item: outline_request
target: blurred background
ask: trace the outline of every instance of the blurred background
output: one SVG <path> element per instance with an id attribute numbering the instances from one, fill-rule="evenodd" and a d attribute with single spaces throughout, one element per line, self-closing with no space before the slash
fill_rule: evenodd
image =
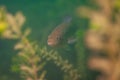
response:
<path id="1" fill-rule="evenodd" d="M 17 11 L 21 11 L 24 15 L 26 19 L 26 21 L 23 28 L 29 27 L 32 29 L 32 33 L 29 35 L 29 39 L 32 40 L 34 40 L 38 42 L 38 44 L 43 45 L 47 45 L 47 40 L 48 36 L 53 30 L 57 25 L 59 25 L 64 18 L 66 16 L 70 16 L 77 19 L 75 19 L 73 20 L 74 22 L 77 20 L 77 22 L 80 21 L 79 17 L 76 17 L 76 7 L 77 9 L 80 5 L 87 4 L 87 1 L 83 0 L 38 0 L 34 1 L 32 0 L 26 1 L 22 0 L 14 1 L 5 0 L 1 0 L 0 2 L 0 6 L 5 6 L 8 12 L 12 13 L 14 15 Z M 16 40 L 12 40 L 0 39 L 0 62 L 1 60 L 0 67 L 0 80 L 16 80 L 20 79 L 21 80 L 19 75 L 13 72 L 11 72 L 12 59 L 17 53 L 17 52 L 13 50 L 14 45 L 12 44 L 15 44 Z M 50 73 L 49 74 L 48 79 L 51 80 L 62 80 L 62 76 L 61 78 L 62 73 L 60 72 L 59 68 L 55 68 L 57 67 L 53 64 L 49 64 L 47 68 L 48 68 Z M 72 63 L 75 64 L 75 61 L 76 53 L 73 53 L 73 51 L 70 53 L 66 53 L 66 55 L 64 51 L 62 53 L 64 57 L 69 58 Z M 72 26 L 76 28 L 79 26 L 74 26 Z M 78 22 L 76 25 L 80 25 Z M 80 26 L 82 28 L 84 28 L 84 26 Z M 75 34 L 75 31 L 74 32 Z"/>
<path id="2" fill-rule="evenodd" d="M 116 65 L 114 64 L 109 62 L 109 60 L 114 61 L 115 57 L 110 58 L 112 57 L 110 56 L 116 56 L 117 54 L 116 53 L 119 52 L 119 29 L 118 25 L 120 20 L 118 19 L 120 16 L 118 15 L 120 7 L 120 5 L 119 7 L 120 1 L 116 0 L 116 2 L 113 2 L 109 0 L 103 1 L 105 0 L 34 0 L 36 1 L 30 0 L 20 0 L 16 1 L 4 0 L 0 0 L 0 6 L 4 6 L 7 12 L 13 15 L 16 15 L 16 12 L 22 12 L 25 18 L 25 22 L 21 30 L 23 33 L 27 27 L 28 28 L 32 29 L 30 35 L 26 38 L 32 42 L 37 42 L 37 45 L 42 47 L 47 46 L 45 47 L 49 50 L 54 50 L 58 52 L 59 56 L 61 56 L 63 59 L 68 60 L 71 65 L 73 65 L 73 68 L 77 70 L 78 74 L 82 77 L 78 78 L 72 79 L 71 80 L 116 80 L 119 80 L 114 78 L 113 79 L 109 79 L 109 77 L 107 76 L 106 78 L 106 74 L 110 76 L 111 74 L 110 70 L 107 70 L 106 64 L 111 65 L 109 64 Z M 22 78 L 23 77 L 17 67 L 16 67 L 12 65 L 19 64 L 19 62 L 16 63 L 14 60 L 19 51 L 20 50 L 14 50 L 14 45 L 19 41 L 21 40 L 17 39 L 7 39 L 1 36 L 0 41 L 0 80 L 38 80 L 38 79 Z M 72 21 L 70 23 L 70 28 L 65 31 L 67 31 L 65 35 L 61 36 L 67 40 L 69 40 L 70 44 L 66 42 L 62 47 L 56 46 L 57 47 L 52 47 L 47 44 L 49 34 L 50 36 L 51 32 L 53 32 L 55 28 L 63 22 L 66 16 L 72 17 Z M 54 63 L 53 62 L 55 61 L 46 61 L 46 64 L 44 68 L 47 72 L 46 76 L 44 77 L 47 79 L 40 79 L 41 80 L 69 80 L 71 79 L 66 78 L 65 77 L 63 73 L 65 73 Z M 99 62 L 104 65 L 102 67 L 96 63 L 100 63 Z M 99 74 L 101 74 L 101 76 L 97 78 L 95 77 Z M 108 59 L 104 61 L 103 57 L 107 58 Z M 115 28 L 113 31 L 113 26 L 117 26 Z M 61 28 L 60 32 L 64 31 Z M 115 34 L 110 34 L 108 33 L 113 33 L 116 32 Z M 115 52 L 116 55 L 113 55 Z M 102 60 L 101 58 L 102 55 Z M 43 61 L 45 60 L 44 58 Z M 106 62 L 105 64 L 103 63 Z M 92 66 L 95 65 L 97 66 Z"/>

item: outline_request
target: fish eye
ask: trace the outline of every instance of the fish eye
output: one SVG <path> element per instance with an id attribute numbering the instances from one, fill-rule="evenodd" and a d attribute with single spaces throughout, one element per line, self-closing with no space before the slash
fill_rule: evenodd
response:
<path id="1" fill-rule="evenodd" d="M 59 40 L 62 40 L 62 37 L 59 37 Z"/>
<path id="2" fill-rule="evenodd" d="M 61 36 L 59 39 L 62 40 Z"/>
<path id="3" fill-rule="evenodd" d="M 59 37 L 57 37 L 57 40 L 59 40 Z"/>

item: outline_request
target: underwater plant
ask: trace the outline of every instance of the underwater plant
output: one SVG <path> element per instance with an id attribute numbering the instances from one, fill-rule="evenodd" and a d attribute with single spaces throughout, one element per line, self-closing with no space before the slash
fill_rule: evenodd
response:
<path id="1" fill-rule="evenodd" d="M 16 56 L 17 60 L 16 62 L 18 63 L 12 66 L 13 71 L 17 64 L 17 67 L 21 70 L 19 70 L 22 75 L 23 78 L 27 80 L 46 80 L 44 79 L 46 74 L 46 73 L 45 69 L 44 71 L 42 70 L 45 64 L 45 62 L 42 62 L 41 58 L 40 58 L 36 52 L 37 47 L 34 44 L 30 43 L 28 39 L 27 38 L 28 34 L 29 36 L 30 30 L 31 29 L 26 29 L 24 33 L 21 32 L 21 26 L 22 28 L 24 21 L 25 23 L 25 17 L 21 14 L 23 13 L 19 12 L 18 13 L 17 12 L 15 16 L 14 16 L 9 13 L 6 16 L 9 27 L 3 32 L 2 37 L 10 39 L 19 39 L 19 42 L 15 45 L 14 49 L 17 50 L 19 50 L 18 56 Z"/>
<path id="2" fill-rule="evenodd" d="M 46 77 L 45 77 L 48 72 L 44 68 L 48 61 L 50 60 L 57 66 L 66 74 L 62 75 L 64 76 L 64 80 L 80 80 L 80 75 L 76 69 L 74 67 L 68 60 L 64 60 L 58 53 L 58 52 L 52 50 L 48 51 L 46 47 L 40 48 L 38 44 L 37 43 L 33 41 L 29 41 L 28 36 L 30 34 L 31 30 L 29 28 L 24 30 L 22 33 L 22 27 L 25 21 L 25 16 L 20 12 L 18 12 L 14 15 L 11 14 L 7 12 L 6 14 L 6 18 L 8 26 L 2 33 L 1 37 L 8 39 L 16 39 L 18 41 L 15 45 L 14 48 L 18 53 L 13 59 L 12 71 L 19 72 L 22 78 L 26 80 L 46 80 Z"/>
<path id="3" fill-rule="evenodd" d="M 77 70 L 78 69 L 74 69 L 73 65 L 69 63 L 69 61 L 68 60 L 64 60 L 58 53 L 52 50 L 48 52 L 45 46 L 43 49 L 40 49 L 41 54 L 39 54 L 43 56 L 42 57 L 44 60 L 46 58 L 47 61 L 51 61 L 50 60 L 54 62 L 55 65 L 56 63 L 56 66 L 60 67 L 61 70 L 65 73 L 64 80 L 79 80 L 81 77 Z"/>
<path id="4" fill-rule="evenodd" d="M 119 80 L 120 78 L 120 35 L 119 37 L 120 33 L 120 6 L 118 6 L 120 3 L 120 1 L 118 0 L 92 0 L 93 4 L 95 2 L 97 5 L 97 9 L 91 9 L 93 8 L 83 6 L 78 9 L 78 11 L 81 16 L 89 19 L 90 23 L 89 22 L 90 27 L 86 33 L 85 39 L 85 43 L 87 47 L 93 51 L 91 55 L 88 60 L 88 67 L 93 70 L 99 71 L 101 74 L 98 76 L 97 76 L 96 80 Z"/>
<path id="5" fill-rule="evenodd" d="M 8 24 L 6 18 L 6 14 L 5 7 L 1 7 L 0 10 L 0 35 L 5 31 L 8 26 Z"/>
<path id="6" fill-rule="evenodd" d="M 86 79 L 84 80 L 88 79 L 87 72 L 86 61 L 87 63 L 87 55 L 85 51 L 84 38 L 85 33 L 85 29 L 81 29 L 81 28 L 76 31 L 77 40 L 79 40 L 75 43 L 77 43 L 75 46 L 75 47 L 77 54 L 77 68 L 80 73 L 83 73 L 81 75 L 83 79 Z"/>

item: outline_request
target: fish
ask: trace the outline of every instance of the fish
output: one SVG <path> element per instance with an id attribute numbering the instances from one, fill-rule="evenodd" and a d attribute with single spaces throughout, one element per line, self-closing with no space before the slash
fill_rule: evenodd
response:
<path id="1" fill-rule="evenodd" d="M 47 44 L 50 46 L 56 46 L 62 43 L 63 40 L 64 42 L 64 38 L 63 37 L 68 29 L 72 20 L 72 18 L 70 17 L 68 17 L 64 19 L 61 24 L 60 24 L 52 31 L 48 37 Z"/>

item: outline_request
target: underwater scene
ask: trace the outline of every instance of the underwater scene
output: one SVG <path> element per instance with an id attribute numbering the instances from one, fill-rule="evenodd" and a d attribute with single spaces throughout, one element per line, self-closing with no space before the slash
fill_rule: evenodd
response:
<path id="1" fill-rule="evenodd" d="M 34 0 L 16 0 L 12 1 L 8 0 L 0 0 L 0 80 L 120 80 L 120 0 Z"/>

